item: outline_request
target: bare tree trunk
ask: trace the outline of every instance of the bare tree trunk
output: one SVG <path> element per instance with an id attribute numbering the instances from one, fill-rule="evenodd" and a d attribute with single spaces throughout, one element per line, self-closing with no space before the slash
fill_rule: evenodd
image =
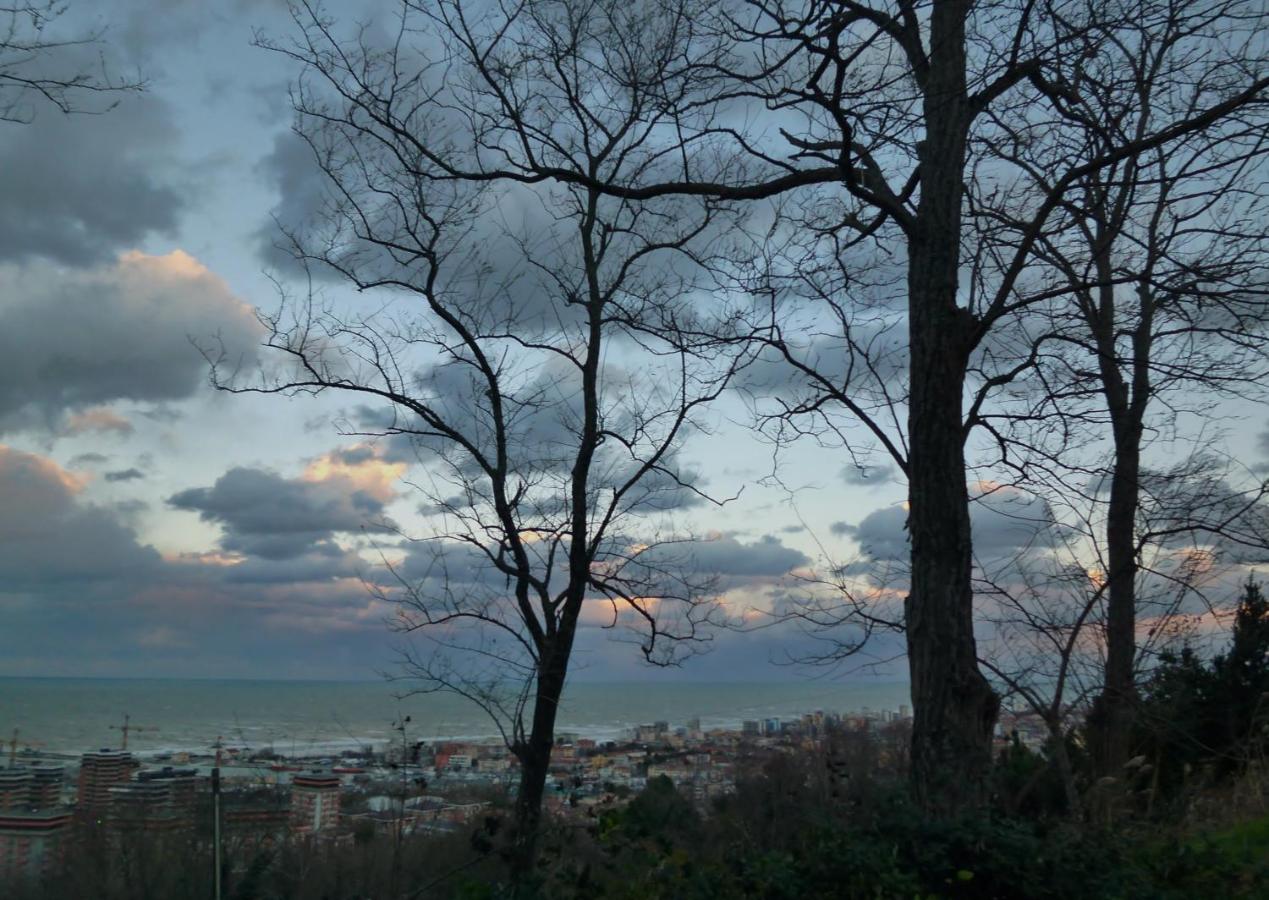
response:
<path id="1" fill-rule="evenodd" d="M 1133 706 L 1135 701 L 1136 609 L 1136 571 L 1135 521 L 1139 502 L 1139 429 L 1128 423 L 1128 429 L 1137 432 L 1137 436 L 1117 437 L 1106 528 L 1108 579 L 1106 629 L 1106 667 L 1103 691 L 1098 701 L 1097 721 L 1100 740 L 1097 748 L 1100 768 L 1106 774 L 1118 772 L 1129 757 Z"/>
<path id="2" fill-rule="evenodd" d="M 1068 815 L 1077 820 L 1083 820 L 1083 806 L 1075 779 L 1074 769 L 1067 746 L 1060 716 L 1046 720 L 1046 724 L 1048 728 L 1053 757 L 1061 779 L 1064 793 L 1068 806 Z"/>
<path id="3" fill-rule="evenodd" d="M 1136 520 L 1140 503 L 1140 460 L 1143 418 L 1151 393 L 1149 370 L 1151 351 L 1152 304 L 1148 295 L 1139 294 L 1139 320 L 1132 334 L 1131 383 L 1123 377 L 1117 344 L 1119 324 L 1110 254 L 1114 235 L 1101 226 L 1092 247 L 1099 284 L 1097 308 L 1086 315 L 1096 340 L 1103 393 L 1111 420 L 1115 450 L 1105 531 L 1107 561 L 1106 662 L 1103 690 L 1097 701 L 1092 718 L 1095 741 L 1094 752 L 1097 765 L 1104 774 L 1118 773 L 1129 757 L 1135 685 L 1137 574 Z M 1118 208 L 1109 211 L 1117 218 L 1123 214 Z"/>
<path id="4" fill-rule="evenodd" d="M 979 807 L 986 801 L 991 759 L 991 736 L 999 701 L 978 668 L 973 626 L 972 549 L 964 450 L 963 385 L 975 319 L 956 304 L 966 135 L 971 116 L 965 85 L 965 2 L 936 3 L 932 13 L 930 66 L 925 87 L 926 139 L 920 150 L 921 195 L 909 249 L 909 290 L 911 365 L 909 486 L 912 584 L 905 611 L 914 712 L 911 776 L 915 798 L 926 811 L 940 815 Z"/>
<path id="5" fill-rule="evenodd" d="M 537 860 L 544 794 L 554 740 L 555 723 L 566 677 L 568 652 L 554 652 L 544 659 L 538 677 L 530 732 L 525 741 L 514 749 L 521 766 L 520 780 L 514 809 L 515 831 L 511 859 L 512 876 L 518 879 L 532 872 Z"/>
<path id="6" fill-rule="evenodd" d="M 913 383 L 910 418 L 910 514 L 912 585 L 905 609 L 914 712 L 911 774 L 916 800 L 931 813 L 948 813 L 981 806 L 986 800 L 991 758 L 991 736 L 998 709 L 998 699 L 979 670 L 973 629 L 971 539 L 960 410 L 963 368 L 950 359 L 960 353 L 949 337 L 964 329 L 963 313 L 913 302 Z M 914 270 L 922 275 L 927 271 L 918 267 L 914 253 Z"/>

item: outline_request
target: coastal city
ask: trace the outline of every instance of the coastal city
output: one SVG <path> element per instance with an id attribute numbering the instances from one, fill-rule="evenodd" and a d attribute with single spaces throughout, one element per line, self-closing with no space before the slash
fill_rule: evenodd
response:
<path id="1" fill-rule="evenodd" d="M 399 741 L 345 750 L 335 757 L 295 756 L 223 742 L 210 753 L 172 752 L 135 753 L 126 748 L 130 725 L 124 719 L 122 747 L 97 749 L 75 756 L 21 747 L 18 732 L 5 744 L 7 766 L 0 769 L 0 879 L 39 878 L 64 867 L 78 840 L 116 840 L 129 835 L 210 834 L 213 815 L 226 834 L 249 832 L 274 838 L 350 842 L 358 835 L 394 835 L 455 831 L 513 793 L 518 762 L 504 743 L 491 740 L 410 740 L 407 720 L 399 724 Z M 734 791 L 738 776 L 776 754 L 822 751 L 834 736 L 851 736 L 873 746 L 883 757 L 904 747 L 911 720 L 909 706 L 894 710 L 863 710 L 844 715 L 820 710 L 791 717 L 744 720 L 738 728 L 702 729 L 699 717 L 678 725 L 663 721 L 634 726 L 622 740 L 600 740 L 560 732 L 552 750 L 545 807 L 550 814 L 564 819 L 596 815 L 598 809 L 617 806 L 663 777 L 704 813 L 712 800 Z M 1035 717 L 1006 714 L 996 730 L 999 746 L 1016 739 L 1033 748 L 1043 743 L 1043 733 Z M 213 812 L 212 791 L 218 794 L 218 812 Z"/>

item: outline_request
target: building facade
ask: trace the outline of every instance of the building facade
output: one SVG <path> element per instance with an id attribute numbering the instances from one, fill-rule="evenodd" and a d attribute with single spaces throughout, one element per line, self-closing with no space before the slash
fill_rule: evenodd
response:
<path id="1" fill-rule="evenodd" d="M 333 831 L 338 826 L 339 818 L 341 780 L 337 774 L 316 770 L 310 772 L 296 773 L 292 780 L 291 809 L 291 827 L 296 834 L 319 834 Z"/>
<path id="2" fill-rule="evenodd" d="M 56 765 L 0 769 L 0 884 L 15 882 L 24 878 L 36 878 L 61 865 L 65 858 L 71 832 L 72 812 L 61 804 L 62 769 Z"/>
<path id="3" fill-rule="evenodd" d="M 135 766 L 131 753 L 120 750 L 103 749 L 83 754 L 78 781 L 76 814 L 84 820 L 100 822 L 107 816 L 112 799 L 111 788 L 129 781 Z"/>

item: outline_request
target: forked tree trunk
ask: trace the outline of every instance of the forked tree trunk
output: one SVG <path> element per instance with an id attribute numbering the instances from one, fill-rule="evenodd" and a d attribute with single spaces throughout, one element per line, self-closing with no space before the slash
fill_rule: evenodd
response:
<path id="1" fill-rule="evenodd" d="M 1114 276 L 1111 261 L 1114 233 L 1099 233 L 1092 248 L 1099 282 L 1097 312 L 1090 320 L 1096 342 L 1102 390 L 1113 430 L 1114 450 L 1105 533 L 1106 561 L 1106 663 L 1103 687 L 1090 718 L 1094 760 L 1102 774 L 1118 776 L 1130 756 L 1135 702 L 1137 572 L 1136 521 L 1140 505 L 1140 460 L 1145 408 L 1151 396 L 1149 370 L 1153 316 L 1153 307 L 1149 293 L 1138 293 L 1140 319 L 1132 334 L 1130 383 L 1123 375 Z"/>
<path id="2" fill-rule="evenodd" d="M 911 591 L 904 608 L 914 713 L 911 778 L 915 799 L 928 812 L 939 816 L 980 807 L 987 800 L 991 758 L 991 738 L 999 701 L 979 669 L 973 630 L 972 549 L 965 462 L 962 393 L 975 322 L 970 312 L 957 307 L 957 293 L 966 137 L 971 116 L 965 87 L 965 23 L 968 7 L 964 0 L 950 0 L 933 5 L 930 33 L 930 64 L 924 91 L 926 138 L 920 148 L 920 198 L 910 240 L 908 273 L 911 386 L 909 414 L 909 528 L 911 540 Z"/>

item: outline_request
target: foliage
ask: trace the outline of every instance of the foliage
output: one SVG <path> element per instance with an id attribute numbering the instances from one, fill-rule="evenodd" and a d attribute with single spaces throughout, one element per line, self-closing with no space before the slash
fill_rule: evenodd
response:
<path id="1" fill-rule="evenodd" d="M 1199 896 L 1255 897 L 1269 844 L 1269 828 L 1245 828 L 1220 837 L 1159 840 L 1153 833 L 1083 827 L 1070 821 L 989 817 L 936 821 L 923 817 L 896 785 L 878 791 L 869 804 L 835 804 L 825 797 L 807 800 L 799 811 L 782 810 L 776 837 L 763 824 L 768 811 L 781 807 L 782 784 L 754 779 L 701 820 L 690 814 L 678 819 L 671 811 L 688 808 L 668 784 L 656 784 L 625 809 L 608 814 L 596 830 L 601 860 L 584 868 L 566 867 L 545 874 L 532 896 L 559 898 L 601 897 L 628 900 L 639 898 L 777 898 L 1101 898 L 1175 898 Z"/>
<path id="2" fill-rule="evenodd" d="M 740 780 L 734 793 L 717 799 L 704 812 L 666 778 L 656 778 L 628 803 L 593 815 L 552 820 L 545 831 L 539 870 L 516 881 L 495 848 L 498 826 L 486 819 L 449 833 L 408 835 L 396 857 L 391 837 L 380 834 L 364 842 L 242 841 L 230 853 L 225 895 L 236 900 L 358 900 L 393 897 L 439 900 L 718 900 L 733 898 L 784 900 L 915 900 L 971 898 L 1166 900 L 1199 897 L 1262 898 L 1269 881 L 1269 816 L 1206 832 L 1185 827 L 1165 830 L 1124 821 L 1103 828 L 1060 817 L 989 815 L 932 821 L 910 802 L 900 777 L 861 774 L 836 790 L 817 779 L 818 763 L 812 754 L 798 753 L 770 760 Z M 7 891 L 5 900 L 130 900 L 141 897 L 200 900 L 209 895 L 207 845 L 153 841 L 142 866 L 141 843 L 85 857 L 52 880 Z M 1042 765 L 1042 757 L 1006 753 L 1005 766 Z"/>
<path id="3" fill-rule="evenodd" d="M 1016 731 L 1010 735 L 1010 744 L 998 753 L 995 774 L 995 786 L 998 805 L 1010 815 L 1037 818 L 1069 815 L 1071 811 L 1050 741 L 1039 753 L 1023 745 Z M 1068 757 L 1078 757 L 1080 750 L 1070 735 L 1064 737 Z"/>
<path id="4" fill-rule="evenodd" d="M 1158 769 L 1153 780 L 1165 794 L 1175 793 L 1185 785 L 1206 777 L 1225 781 L 1264 755 L 1266 726 L 1269 722 L 1269 706 L 1264 698 L 1269 694 L 1269 605 L 1256 581 L 1248 580 L 1237 608 L 1230 645 L 1226 652 L 1206 661 L 1189 645 L 1174 653 L 1165 653 L 1143 689 L 1139 710 L 1137 747 L 1145 757 L 1145 764 Z"/>

